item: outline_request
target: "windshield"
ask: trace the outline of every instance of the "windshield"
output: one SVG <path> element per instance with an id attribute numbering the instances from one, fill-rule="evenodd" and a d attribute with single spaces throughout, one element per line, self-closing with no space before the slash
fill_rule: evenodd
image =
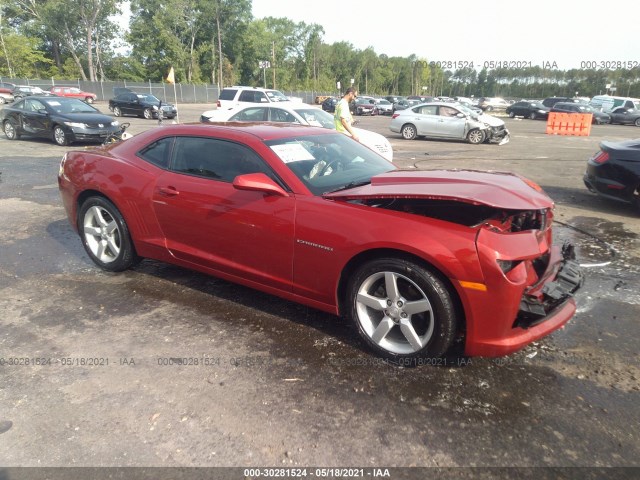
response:
<path id="1" fill-rule="evenodd" d="M 268 98 L 273 102 L 278 102 L 289 101 L 289 100 L 282 92 L 275 90 L 271 90 L 265 92 Z"/>
<path id="2" fill-rule="evenodd" d="M 154 95 L 148 94 L 138 94 L 137 96 L 138 98 L 147 102 L 152 103 L 159 104 L 160 100 L 156 97 Z"/>
<path id="3" fill-rule="evenodd" d="M 53 98 L 40 100 L 48 106 L 49 108 L 57 113 L 62 113 L 66 114 L 71 113 L 100 113 L 98 110 L 78 99 L 61 97 L 57 97 Z"/>
<path id="4" fill-rule="evenodd" d="M 329 129 L 335 129 L 334 116 L 318 108 L 302 108 L 293 110 L 304 119 L 309 125 L 318 126 Z"/>
<path id="5" fill-rule="evenodd" d="M 286 165 L 307 187 L 315 195 L 319 195 L 344 188 L 351 185 L 369 183 L 371 178 L 375 175 L 394 170 L 395 166 L 369 149 L 345 135 L 337 134 L 305 136 L 270 141 L 266 143 Z"/>

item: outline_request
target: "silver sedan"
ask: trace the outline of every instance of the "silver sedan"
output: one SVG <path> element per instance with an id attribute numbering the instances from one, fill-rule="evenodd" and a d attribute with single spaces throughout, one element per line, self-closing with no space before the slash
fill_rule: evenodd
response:
<path id="1" fill-rule="evenodd" d="M 465 140 L 473 144 L 480 144 L 484 142 L 495 142 L 501 144 L 509 142 L 509 133 L 502 120 L 485 114 L 479 114 L 461 105 L 441 102 L 423 103 L 397 112 L 392 116 L 390 127 L 391 132 L 400 133 L 404 139 L 412 140 L 418 137 Z"/>

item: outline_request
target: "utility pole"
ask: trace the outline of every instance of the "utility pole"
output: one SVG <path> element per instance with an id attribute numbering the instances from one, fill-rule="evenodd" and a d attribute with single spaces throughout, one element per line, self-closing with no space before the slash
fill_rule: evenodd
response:
<path id="1" fill-rule="evenodd" d="M 273 88 L 275 91 L 276 87 L 276 80 L 275 61 L 275 41 L 273 41 L 272 44 L 272 62 L 273 82 Z"/>

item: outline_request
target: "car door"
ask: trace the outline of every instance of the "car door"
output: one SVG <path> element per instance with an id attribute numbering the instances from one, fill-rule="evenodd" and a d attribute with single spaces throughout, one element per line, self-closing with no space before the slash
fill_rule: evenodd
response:
<path id="1" fill-rule="evenodd" d="M 123 114 L 130 115 L 138 115 L 139 105 L 137 94 L 133 93 L 127 93 L 123 94 L 119 105 Z"/>
<path id="2" fill-rule="evenodd" d="M 276 122 L 300 123 L 296 117 L 289 112 L 281 108 L 271 107 L 269 110 L 269 121 Z"/>
<path id="3" fill-rule="evenodd" d="M 268 121 L 268 107 L 256 106 L 258 107 L 252 107 L 246 108 L 235 114 L 230 117 L 228 121 L 240 121 L 263 122 Z"/>
<path id="4" fill-rule="evenodd" d="M 466 116 L 458 117 L 461 112 L 452 106 L 438 106 L 438 136 L 445 138 L 452 138 L 461 139 L 465 138 Z"/>
<path id="5" fill-rule="evenodd" d="M 24 103 L 25 107 L 22 113 L 22 129 L 30 135 L 39 136 L 50 136 L 50 118 L 43 103 L 38 100 L 27 97 Z"/>
<path id="6" fill-rule="evenodd" d="M 406 118 L 408 122 L 414 123 L 417 130 L 417 134 L 426 136 L 435 137 L 439 135 L 438 130 L 438 126 L 440 119 L 438 115 L 438 109 L 437 105 L 423 105 L 425 106 L 415 107 L 406 111 L 411 113 L 402 118 Z"/>
<path id="7" fill-rule="evenodd" d="M 628 117 L 627 110 L 623 107 L 619 107 L 614 109 L 610 112 L 611 119 L 611 123 L 622 123 L 620 124 L 628 123 Z"/>
<path id="8" fill-rule="evenodd" d="M 221 139 L 194 137 L 175 137 L 170 169 L 158 176 L 153 195 L 153 207 L 165 237 L 167 248 L 178 259 L 287 291 L 291 290 L 293 263 L 293 243 L 295 212 L 295 196 L 269 195 L 261 192 L 238 190 L 232 184 L 233 179 L 239 174 L 260 172 L 279 182 L 278 178 L 260 156 L 248 147 Z"/>

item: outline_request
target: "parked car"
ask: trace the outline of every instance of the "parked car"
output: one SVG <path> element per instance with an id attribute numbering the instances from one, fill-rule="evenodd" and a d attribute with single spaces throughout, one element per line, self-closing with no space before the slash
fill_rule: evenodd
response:
<path id="1" fill-rule="evenodd" d="M 610 123 L 613 124 L 634 125 L 640 127 L 640 110 L 633 108 L 621 107 L 617 107 L 610 111 Z"/>
<path id="2" fill-rule="evenodd" d="M 289 101 L 290 99 L 286 97 L 283 93 L 277 90 L 245 86 L 235 86 L 225 88 L 220 92 L 216 107 L 223 109 L 233 108 L 238 106 L 259 103 L 269 103 Z"/>
<path id="3" fill-rule="evenodd" d="M 377 114 L 382 115 L 391 115 L 393 111 L 393 107 L 392 103 L 385 99 L 377 99 L 376 102 L 375 106 L 377 111 Z"/>
<path id="4" fill-rule="evenodd" d="M 582 103 L 578 100 L 570 97 L 546 97 L 542 102 L 543 105 L 549 108 L 552 108 L 555 104 L 560 102 L 567 103 Z"/>
<path id="5" fill-rule="evenodd" d="M 394 104 L 401 100 L 406 100 L 406 97 L 402 96 L 394 95 L 387 95 L 389 96 L 385 96 L 384 98 L 391 103 Z"/>
<path id="6" fill-rule="evenodd" d="M 12 140 L 18 139 L 22 136 L 28 136 L 49 138 L 59 145 L 63 146 L 75 142 L 100 142 L 110 135 L 118 130 L 119 122 L 82 101 L 77 99 L 52 96 L 28 96 L 23 99 L 17 100 L 13 105 L 4 107 L 0 112 L 0 121 L 7 139 Z"/>
<path id="7" fill-rule="evenodd" d="M 16 86 L 15 84 L 7 82 L 0 82 L 0 93 L 3 93 L 12 94 L 12 93 Z"/>
<path id="8" fill-rule="evenodd" d="M 54 94 L 54 95 L 67 97 L 76 98 L 83 100 L 87 103 L 92 103 L 96 100 L 97 96 L 95 93 L 85 92 L 76 87 L 55 86 L 50 89 L 50 93 Z"/>
<path id="9" fill-rule="evenodd" d="M 587 169 L 583 179 L 585 184 L 590 191 L 607 198 L 632 204 L 640 214 L 640 139 L 617 142 L 604 141 L 600 143 L 600 150 L 587 161 Z"/>
<path id="10" fill-rule="evenodd" d="M 570 103 L 558 102 L 551 108 L 551 112 L 570 113 L 592 114 L 592 124 L 605 124 L 611 122 L 611 115 L 599 111 L 587 104 L 574 102 Z"/>
<path id="11" fill-rule="evenodd" d="M 477 106 L 484 111 L 505 110 L 511 104 L 505 100 L 501 98 L 495 97 L 480 97 Z"/>
<path id="12" fill-rule="evenodd" d="M 553 246 L 553 202 L 537 185 L 513 173 L 465 171 L 403 171 L 349 137 L 327 129 L 294 125 L 247 124 L 242 126 L 190 124 L 151 129 L 107 148 L 68 152 L 60 163 L 58 180 L 62 201 L 72 228 L 77 232 L 89 258 L 101 269 L 113 272 L 126 271 L 144 257 L 175 264 L 241 284 L 333 314 L 346 316 L 369 348 L 390 361 L 405 364 L 443 355 L 458 341 L 467 355 L 498 356 L 514 352 L 562 327 L 577 310 L 572 294 L 581 286 L 582 276 L 576 262 L 571 259 L 572 249 Z"/>
<path id="13" fill-rule="evenodd" d="M 321 105 L 326 99 L 331 98 L 331 96 L 329 95 L 319 95 L 315 97 L 315 104 Z"/>
<path id="14" fill-rule="evenodd" d="M 330 97 L 323 101 L 321 107 L 323 111 L 331 113 L 334 113 L 337 103 L 341 100 L 335 97 Z"/>
<path id="15" fill-rule="evenodd" d="M 433 102 L 434 101 L 434 97 L 430 96 L 414 95 L 406 96 L 407 100 L 416 100 L 420 102 L 421 103 Z"/>
<path id="16" fill-rule="evenodd" d="M 16 100 L 29 96 L 35 95 L 40 96 L 52 96 L 52 94 L 43 90 L 39 87 L 35 86 L 27 86 L 19 85 L 15 86 L 12 92 L 13 95 Z"/>
<path id="17" fill-rule="evenodd" d="M 0 93 L 0 104 L 12 103 L 15 99 L 13 95 L 11 93 L 1 92 Z"/>
<path id="18" fill-rule="evenodd" d="M 375 107 L 375 100 L 371 98 L 361 97 L 357 97 L 353 102 L 352 109 L 355 115 L 372 115 L 377 114 Z"/>
<path id="19" fill-rule="evenodd" d="M 392 105 L 392 115 L 397 111 L 404 110 L 410 107 L 417 105 L 422 103 L 418 100 L 401 99 Z"/>
<path id="20" fill-rule="evenodd" d="M 158 118 L 158 112 L 162 109 L 164 119 L 165 118 L 171 119 L 177 117 L 177 108 L 172 104 L 163 102 L 153 95 L 133 92 L 124 92 L 109 100 L 109 108 L 116 117 L 128 115 L 133 115 L 142 117 L 146 119 Z"/>
<path id="21" fill-rule="evenodd" d="M 485 142 L 496 142 L 502 145 L 510 140 L 509 133 L 502 120 L 485 114 L 480 115 L 460 105 L 437 102 L 419 105 L 393 114 L 390 126 L 391 132 L 400 133 L 404 139 L 412 140 L 418 137 L 465 140 L 473 144 L 479 144 Z"/>
<path id="22" fill-rule="evenodd" d="M 509 115 L 510 119 L 519 116 L 533 120 L 541 118 L 547 119 L 549 111 L 550 110 L 539 102 L 531 101 L 519 101 L 507 107 L 505 111 Z"/>
<path id="23" fill-rule="evenodd" d="M 229 110 L 212 110 L 204 112 L 199 119 L 204 123 L 227 122 L 282 122 L 297 123 L 303 125 L 318 126 L 329 129 L 335 130 L 334 116 L 318 108 L 299 103 L 283 102 L 276 105 L 260 105 L 240 107 Z M 384 136 L 374 132 L 357 128 L 354 129 L 362 144 L 381 155 L 390 162 L 393 158 L 393 151 L 390 143 Z"/>

